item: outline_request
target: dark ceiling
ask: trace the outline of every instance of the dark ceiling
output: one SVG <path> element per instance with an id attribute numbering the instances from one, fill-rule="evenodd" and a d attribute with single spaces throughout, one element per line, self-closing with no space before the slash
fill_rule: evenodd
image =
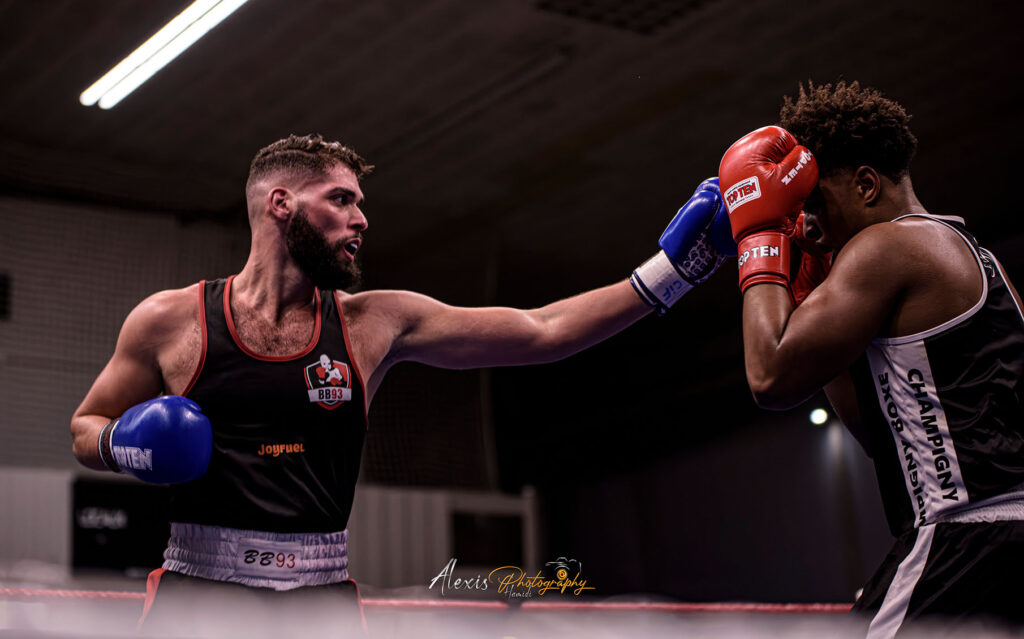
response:
<path id="1" fill-rule="evenodd" d="M 699 179 L 714 172 L 722 150 L 736 137 L 775 118 L 782 94 L 793 92 L 799 80 L 858 79 L 896 96 L 914 113 L 921 146 L 918 170 L 926 204 L 977 203 L 978 193 L 964 199 L 968 184 L 1005 184 L 1009 169 L 992 168 L 993 146 L 1019 148 L 1018 103 L 1024 11 L 1020 2 L 782 2 L 778 0 L 499 0 L 251 1 L 110 112 L 79 105 L 78 93 L 190 2 L 182 0 L 7 0 L 1 3 L 0 81 L 6 89 L 0 112 L 3 163 L 0 180 L 5 188 L 156 210 L 220 216 L 237 214 L 247 162 L 257 148 L 290 132 L 318 131 L 351 144 L 380 168 L 367 186 L 370 216 L 387 220 L 387 233 L 373 238 L 381 251 L 417 236 L 482 217 L 487 224 L 533 207 L 557 216 L 569 201 L 600 227 L 644 216 L 643 232 L 660 226 Z M 616 241 L 651 245 L 651 237 L 631 232 Z"/>
<path id="2" fill-rule="evenodd" d="M 964 1 L 598 0 L 253 0 L 111 111 L 80 106 L 78 93 L 188 4 L 185 0 L 7 0 L 0 3 L 0 82 L 6 88 L 0 107 L 0 186 L 5 192 L 92 202 L 120 208 L 242 223 L 242 188 L 249 160 L 257 148 L 289 133 L 319 132 L 352 145 L 379 168 L 364 184 L 370 227 L 364 252 L 369 284 L 415 288 L 457 303 L 537 304 L 622 277 L 650 254 L 664 225 L 701 179 L 715 173 L 721 153 L 736 137 L 775 119 L 783 94 L 793 94 L 800 80 L 854 79 L 880 88 L 911 110 L 921 144 L 913 175 L 921 200 L 935 213 L 964 214 L 983 241 L 1013 248 L 1024 227 L 1013 193 L 1022 135 L 1019 116 L 1024 2 Z M 738 356 L 738 298 L 733 267 L 683 306 L 708 312 L 698 355 L 727 342 Z"/>

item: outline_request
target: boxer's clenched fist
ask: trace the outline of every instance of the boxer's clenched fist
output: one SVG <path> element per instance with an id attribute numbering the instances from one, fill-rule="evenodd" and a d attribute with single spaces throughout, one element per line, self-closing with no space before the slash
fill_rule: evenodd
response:
<path id="1" fill-rule="evenodd" d="M 790 256 L 789 237 L 805 200 L 817 183 L 818 175 L 817 165 L 810 151 L 799 144 L 788 131 L 776 126 L 768 126 L 754 131 L 739 139 L 726 151 L 721 162 L 719 174 L 724 201 L 728 211 L 733 235 L 738 244 L 740 285 L 742 291 L 756 283 L 772 283 L 788 286 Z"/>
<path id="2" fill-rule="evenodd" d="M 695 286 L 714 274 L 727 257 L 736 256 L 736 247 L 731 238 L 728 217 L 722 199 L 717 178 L 710 178 L 703 181 L 686 204 L 681 207 L 660 238 L 659 243 L 660 251 L 634 271 L 630 278 L 630 283 L 643 300 L 662 313 Z"/>
<path id="3" fill-rule="evenodd" d="M 198 479 L 206 472 L 212 452 L 212 430 L 210 422 L 194 402 L 181 396 L 167 395 L 150 400 L 129 408 L 121 417 L 108 423 L 100 432 L 98 444 L 101 459 L 112 471 L 129 473 L 146 482 L 160 484 L 181 483 Z"/>

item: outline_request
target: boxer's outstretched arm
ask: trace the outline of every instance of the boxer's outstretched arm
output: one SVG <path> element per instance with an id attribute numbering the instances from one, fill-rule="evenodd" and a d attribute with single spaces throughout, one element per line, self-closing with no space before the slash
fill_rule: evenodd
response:
<path id="1" fill-rule="evenodd" d="M 364 307 L 378 317 L 390 317 L 395 324 L 395 335 L 387 356 L 387 362 L 414 361 L 440 367 L 455 369 L 543 363 L 561 359 L 610 337 L 651 312 L 652 308 L 641 299 L 626 280 L 553 303 L 540 308 L 528 310 L 499 307 L 467 308 L 449 306 L 427 296 L 405 291 L 378 291 L 365 293 Z"/>
<path id="2" fill-rule="evenodd" d="M 84 466 L 101 470 L 106 469 L 97 452 L 97 441 L 100 430 L 110 420 L 121 415 L 132 406 L 155 397 L 163 391 L 163 379 L 158 358 L 161 346 L 180 333 L 197 311 L 195 289 L 183 289 L 158 293 L 141 302 L 127 317 L 121 329 L 113 355 L 95 381 L 71 419 L 72 449 L 75 456 Z"/>
<path id="3" fill-rule="evenodd" d="M 837 258 L 827 279 L 794 311 L 785 287 L 769 284 L 756 285 L 745 292 L 743 303 L 743 333 L 747 380 L 755 399 L 763 408 L 784 409 L 799 404 L 847 369 L 879 332 L 899 297 L 908 285 L 906 264 L 907 230 L 894 224 L 877 224 L 862 231 L 847 243 Z"/>
<path id="4" fill-rule="evenodd" d="M 659 240 L 659 252 L 635 270 L 630 279 L 530 310 L 507 308 L 461 308 L 449 306 L 431 298 L 406 291 L 381 291 L 356 295 L 348 300 L 360 312 L 373 316 L 372 322 L 384 339 L 367 349 L 377 353 L 380 363 L 371 374 L 371 387 L 389 366 L 400 361 L 415 361 L 435 366 L 458 369 L 543 363 L 561 359 L 614 335 L 653 310 L 663 313 L 695 286 L 709 278 L 736 249 L 729 231 L 729 222 L 716 177 L 703 181 L 685 205 L 677 212 Z"/>

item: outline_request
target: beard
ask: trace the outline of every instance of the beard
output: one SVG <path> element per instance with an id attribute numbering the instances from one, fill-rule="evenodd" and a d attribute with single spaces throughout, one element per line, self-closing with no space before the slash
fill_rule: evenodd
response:
<path id="1" fill-rule="evenodd" d="M 316 287 L 322 290 L 344 290 L 358 285 L 361 281 L 361 270 L 354 260 L 350 262 L 341 258 L 346 240 L 340 240 L 333 244 L 329 243 L 324 234 L 311 224 L 304 210 L 301 207 L 289 221 L 286 227 L 286 247 L 291 257 Z"/>

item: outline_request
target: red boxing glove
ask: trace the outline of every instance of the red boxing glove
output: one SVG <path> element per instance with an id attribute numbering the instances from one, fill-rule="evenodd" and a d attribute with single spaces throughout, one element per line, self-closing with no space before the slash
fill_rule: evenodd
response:
<path id="1" fill-rule="evenodd" d="M 804 215 L 802 211 L 795 221 L 795 228 L 791 239 L 793 244 L 799 251 L 800 264 L 789 286 L 791 300 L 795 307 L 800 305 L 813 290 L 824 281 L 830 270 L 833 255 L 831 251 L 826 252 L 821 250 L 814 242 L 806 238 L 804 234 Z"/>
<path id="2" fill-rule="evenodd" d="M 818 167 L 808 148 L 798 145 L 793 135 L 780 127 L 768 126 L 754 131 L 741 138 L 726 151 L 720 164 L 719 178 L 734 237 L 738 244 L 740 282 L 741 292 L 755 284 L 765 282 L 788 286 L 790 269 L 790 240 L 796 219 L 805 200 L 817 183 Z"/>

